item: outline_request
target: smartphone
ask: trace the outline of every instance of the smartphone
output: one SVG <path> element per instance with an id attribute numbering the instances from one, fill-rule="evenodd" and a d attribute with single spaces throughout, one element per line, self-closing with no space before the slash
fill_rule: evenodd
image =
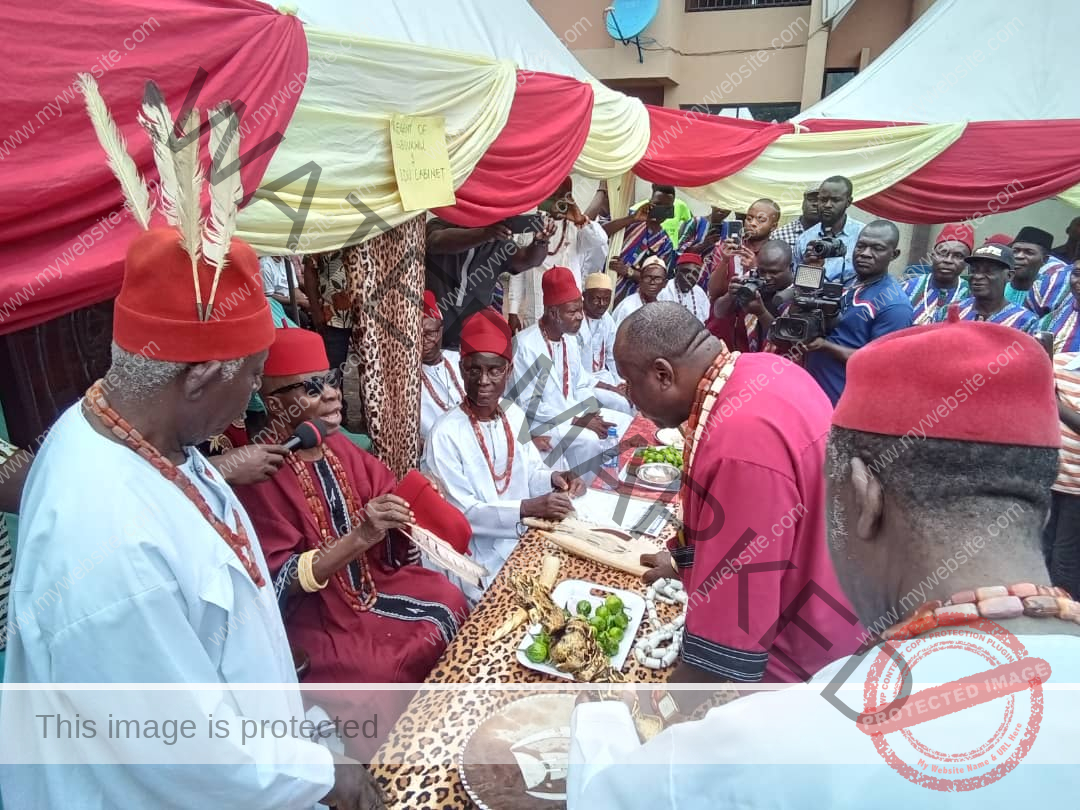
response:
<path id="1" fill-rule="evenodd" d="M 673 218 L 675 214 L 673 205 L 653 205 L 650 211 L 649 216 L 650 219 L 656 219 L 662 222 L 667 220 Z"/>
<path id="2" fill-rule="evenodd" d="M 737 220 L 728 223 L 728 238 L 735 238 L 741 243 L 742 239 L 743 223 Z"/>
<path id="3" fill-rule="evenodd" d="M 534 214 L 512 216 L 505 219 L 500 223 L 504 225 L 514 234 L 535 233 L 541 231 L 543 221 L 541 216 Z"/>

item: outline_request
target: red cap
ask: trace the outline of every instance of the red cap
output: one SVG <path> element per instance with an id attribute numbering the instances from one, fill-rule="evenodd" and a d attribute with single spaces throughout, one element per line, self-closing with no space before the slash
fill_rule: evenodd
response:
<path id="1" fill-rule="evenodd" d="M 1061 438 L 1052 362 L 1036 340 L 1009 327 L 982 322 L 962 321 L 908 328 L 878 339 L 856 352 L 848 363 L 846 386 L 833 415 L 834 426 L 881 435 L 944 439 L 979 443 L 1060 448 Z"/>
<path id="2" fill-rule="evenodd" d="M 556 266 L 547 270 L 542 277 L 543 303 L 545 308 L 564 304 L 581 298 L 582 294 L 578 287 L 576 279 L 572 271 L 564 267 Z"/>
<path id="3" fill-rule="evenodd" d="M 133 240 L 127 251 L 123 281 L 114 306 L 113 339 L 123 350 L 157 360 L 192 363 L 243 358 L 266 350 L 273 340 L 273 323 L 262 287 L 257 256 L 249 245 L 236 238 L 232 242 L 227 265 L 220 274 L 211 320 L 201 321 L 197 312 L 190 257 L 181 245 L 178 232 L 170 228 L 154 228 L 143 232 Z M 197 268 L 204 306 L 212 288 L 215 271 L 204 259 Z"/>
<path id="4" fill-rule="evenodd" d="M 476 353 L 489 353 L 501 356 L 508 360 L 512 360 L 512 333 L 506 320 L 495 310 L 489 307 L 474 314 L 465 320 L 460 333 L 460 355 L 465 356 Z"/>
<path id="5" fill-rule="evenodd" d="M 443 316 L 438 306 L 434 292 L 430 290 L 425 290 L 423 297 L 423 316 L 429 318 L 441 321 L 443 320 Z"/>
<path id="6" fill-rule="evenodd" d="M 677 257 L 676 265 L 679 266 L 686 264 L 690 264 L 703 265 L 703 257 L 695 253 L 689 252 L 685 252 Z"/>
<path id="7" fill-rule="evenodd" d="M 439 495 L 428 479 L 417 470 L 410 470 L 392 492 L 408 502 L 416 518 L 417 525 L 444 540 L 461 554 L 467 554 L 472 533 L 470 523 L 461 512 Z"/>
<path id="8" fill-rule="evenodd" d="M 264 377 L 283 377 L 327 371 L 330 366 L 323 339 L 319 334 L 305 329 L 297 328 L 280 328 L 275 330 L 275 338 L 264 367 Z"/>
<path id="9" fill-rule="evenodd" d="M 990 236 L 983 243 L 984 245 L 993 244 L 1007 246 L 1011 246 L 1015 238 L 1007 234 L 999 234 L 1001 233 Z"/>
<path id="10" fill-rule="evenodd" d="M 939 244 L 949 241 L 954 241 L 959 242 L 967 246 L 969 250 L 973 250 L 975 239 L 974 229 L 969 225 L 965 223 L 959 224 L 950 224 L 945 226 L 939 235 L 935 244 Z"/>

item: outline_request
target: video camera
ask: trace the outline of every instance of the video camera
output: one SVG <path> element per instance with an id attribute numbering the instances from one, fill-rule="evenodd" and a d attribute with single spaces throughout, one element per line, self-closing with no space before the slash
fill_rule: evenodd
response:
<path id="1" fill-rule="evenodd" d="M 735 289 L 735 298 L 736 304 L 739 308 L 744 309 L 753 302 L 758 294 L 764 295 L 766 284 L 765 280 L 759 277 L 756 273 L 752 274 L 740 280 L 741 286 Z"/>
<path id="2" fill-rule="evenodd" d="M 798 265 L 794 284 L 795 298 L 784 316 L 775 319 L 770 330 L 770 340 L 797 344 L 806 343 L 827 335 L 831 328 L 831 322 L 840 312 L 844 289 L 841 282 L 826 282 L 824 268 L 805 265 Z"/>
<path id="3" fill-rule="evenodd" d="M 808 243 L 807 250 L 813 254 L 817 259 L 840 258 L 845 258 L 847 254 L 847 246 L 842 240 L 836 237 L 823 237 L 822 239 L 814 240 Z"/>

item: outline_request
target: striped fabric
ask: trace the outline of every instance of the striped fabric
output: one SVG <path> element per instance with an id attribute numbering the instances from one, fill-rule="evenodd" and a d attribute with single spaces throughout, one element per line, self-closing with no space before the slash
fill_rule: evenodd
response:
<path id="1" fill-rule="evenodd" d="M 1062 447 L 1060 453 L 1059 471 L 1057 479 L 1052 487 L 1053 491 L 1074 495 L 1080 494 L 1080 436 L 1061 423 Z M 1078 358 L 1080 353 L 1072 352 L 1055 355 L 1054 366 L 1057 389 L 1060 397 L 1068 407 L 1080 413 L 1080 370 L 1070 370 L 1065 367 Z"/>
<path id="2" fill-rule="evenodd" d="M 1080 312 L 1075 301 L 1070 297 L 1042 321 L 1041 329 L 1052 332 L 1054 336 L 1054 354 L 1080 352 Z"/>
<path id="3" fill-rule="evenodd" d="M 943 289 L 934 285 L 932 274 L 929 273 L 902 281 L 902 288 L 911 301 L 914 313 L 913 325 L 923 325 L 933 323 L 937 311 L 970 296 L 967 284 L 963 279 L 959 280 L 957 286 L 951 289 Z"/>
<path id="4" fill-rule="evenodd" d="M 1041 268 L 1031 289 L 1028 293 L 1024 305 L 1041 318 L 1058 308 L 1070 294 L 1069 282 L 1072 269 L 1055 258 L 1051 258 Z"/>
<path id="5" fill-rule="evenodd" d="M 1007 302 L 1004 307 L 987 319 L 981 318 L 975 308 L 975 300 L 972 296 L 958 303 L 959 309 L 959 319 L 966 321 L 977 321 L 982 320 L 1014 328 L 1033 336 L 1039 331 L 1040 319 L 1031 311 Z M 947 319 L 948 308 L 938 310 L 934 317 L 934 322 L 943 322 Z"/>
<path id="6" fill-rule="evenodd" d="M 6 648 L 8 599 L 11 577 L 13 570 L 13 555 L 6 520 L 0 514 L 0 652 Z M 17 448 L 0 438 L 0 462 L 5 461 L 16 452 Z M 0 666 L 0 675 L 2 675 L 2 666 Z"/>

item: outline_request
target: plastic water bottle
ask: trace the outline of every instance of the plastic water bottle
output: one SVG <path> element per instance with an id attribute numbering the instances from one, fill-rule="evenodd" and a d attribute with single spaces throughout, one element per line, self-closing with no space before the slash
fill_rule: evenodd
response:
<path id="1" fill-rule="evenodd" d="M 604 445 L 602 457 L 603 477 L 604 486 L 609 489 L 614 489 L 617 485 L 619 470 L 619 441 L 616 427 L 612 426 L 607 429 L 607 437 Z"/>

